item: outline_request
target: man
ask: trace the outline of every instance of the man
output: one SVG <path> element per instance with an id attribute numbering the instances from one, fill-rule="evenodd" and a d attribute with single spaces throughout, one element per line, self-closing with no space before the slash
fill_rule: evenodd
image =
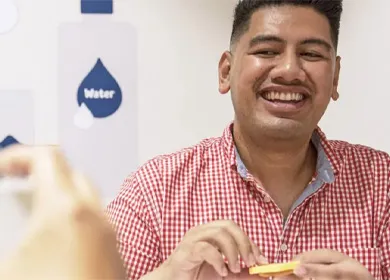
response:
<path id="1" fill-rule="evenodd" d="M 329 141 L 317 126 L 331 99 L 337 101 L 340 60 L 337 49 L 342 0 L 242 0 L 236 6 L 230 50 L 223 53 L 219 65 L 219 91 L 225 94 L 230 91 L 235 112 L 234 122 L 226 128 L 221 137 L 206 139 L 194 146 L 170 155 L 162 155 L 151 160 L 126 179 L 119 195 L 108 207 L 107 213 L 116 230 L 120 249 L 130 279 L 169 279 L 173 280 L 214 279 L 260 279 L 248 274 L 248 267 L 258 264 L 300 260 L 300 265 L 288 279 L 390 279 L 389 182 L 390 158 L 386 153 L 369 148 L 340 141 Z"/>

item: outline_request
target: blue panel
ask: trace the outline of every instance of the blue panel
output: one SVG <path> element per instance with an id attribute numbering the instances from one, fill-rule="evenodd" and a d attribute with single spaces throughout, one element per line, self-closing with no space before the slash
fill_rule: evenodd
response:
<path id="1" fill-rule="evenodd" d="M 81 0 L 81 12 L 84 14 L 112 14 L 113 12 L 113 0 Z"/>

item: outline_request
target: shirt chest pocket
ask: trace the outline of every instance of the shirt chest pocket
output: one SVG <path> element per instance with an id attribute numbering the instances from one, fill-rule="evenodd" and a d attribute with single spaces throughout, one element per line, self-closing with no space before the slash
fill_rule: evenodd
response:
<path id="1" fill-rule="evenodd" d="M 341 252 L 358 261 L 369 270 L 369 271 L 376 280 L 385 280 L 381 278 L 381 265 L 380 250 L 377 248 L 345 248 L 347 249 L 342 249 Z"/>

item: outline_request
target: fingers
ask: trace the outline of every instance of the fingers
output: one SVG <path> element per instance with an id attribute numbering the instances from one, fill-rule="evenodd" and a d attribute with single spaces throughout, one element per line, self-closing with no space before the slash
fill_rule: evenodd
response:
<path id="1" fill-rule="evenodd" d="M 96 190 L 83 174 L 77 173 L 72 170 L 65 159 L 65 158 L 58 148 L 52 147 L 34 147 L 19 145 L 15 145 L 0 151 L 0 174 L 11 177 L 18 176 L 29 176 L 33 184 L 40 187 L 39 193 L 43 193 L 47 197 L 58 190 L 58 188 L 71 194 L 76 194 L 85 200 L 91 206 L 100 207 L 100 202 L 99 195 Z"/>
<path id="2" fill-rule="evenodd" d="M 46 147 L 32 147 L 20 145 L 15 145 L 3 150 L 0 154 L 0 174 L 7 176 L 31 176 L 35 184 L 43 188 L 50 193 L 54 189 L 53 186 L 57 186 L 67 191 L 71 191 L 73 186 L 72 180 L 71 171 L 58 149 Z"/>
<path id="3" fill-rule="evenodd" d="M 232 235 L 224 228 L 209 228 L 204 231 L 204 237 L 199 240 L 206 242 L 215 247 L 219 249 L 220 253 L 219 254 L 221 258 L 221 252 L 227 258 L 229 267 L 231 271 L 236 273 L 240 272 L 240 265 L 238 257 L 240 253 L 236 242 Z"/>
<path id="4" fill-rule="evenodd" d="M 17 177 L 22 176 L 26 176 L 30 173 L 32 162 L 32 148 L 27 148 L 23 146 L 18 145 L 14 145 L 10 147 L 2 150 L 0 154 L 0 174 L 3 176 Z"/>
<path id="5" fill-rule="evenodd" d="M 181 275 L 186 279 L 197 279 L 209 268 L 216 270 L 211 273 L 218 273 L 221 277 L 225 277 L 228 273 L 227 268 L 237 275 L 241 272 L 241 264 L 239 261 L 240 256 L 245 262 L 248 267 L 255 265 L 258 259 L 258 264 L 266 263 L 265 257 L 261 257 L 261 252 L 239 227 L 233 221 L 214 221 L 207 224 L 200 225 L 193 228 L 188 231 L 175 251 L 168 259 L 165 263 L 164 269 L 166 274 L 173 275 Z M 227 258 L 228 265 L 226 266 L 224 257 Z M 203 264 L 208 264 L 204 268 Z"/>
<path id="6" fill-rule="evenodd" d="M 195 246 L 194 250 L 194 254 L 196 255 L 198 259 L 196 260 L 200 263 L 205 262 L 212 266 L 215 270 L 221 277 L 225 277 L 228 275 L 228 271 L 225 264 L 220 252 L 219 253 L 218 249 L 209 243 L 205 242 L 198 242 Z"/>
<path id="7" fill-rule="evenodd" d="M 342 273 L 332 265 L 320 264 L 306 264 L 298 267 L 294 272 L 294 274 L 301 278 L 305 279 L 306 278 L 313 278 L 317 280 L 326 279 L 341 279 Z"/>
<path id="8" fill-rule="evenodd" d="M 261 257 L 260 250 L 254 246 L 253 242 L 249 239 L 242 229 L 232 222 L 227 222 L 228 224 L 226 227 L 227 230 L 231 235 L 235 241 L 238 248 L 240 254 L 248 266 L 252 266 L 256 264 L 258 262 L 264 261 L 265 260 L 261 260 Z"/>
<path id="9" fill-rule="evenodd" d="M 367 268 L 357 262 L 351 261 L 348 261 L 335 264 L 325 265 L 327 264 L 305 264 L 298 267 L 294 274 L 302 278 L 307 279 L 307 278 L 311 279 L 322 280 L 335 279 L 352 280 L 359 279 L 374 280 L 374 278 L 367 269 Z"/>
<path id="10" fill-rule="evenodd" d="M 256 264 L 268 264 L 268 260 L 263 256 L 261 251 L 259 247 L 254 244 L 253 241 L 249 241 L 251 242 L 252 251 L 254 254 L 256 262 Z"/>
<path id="11" fill-rule="evenodd" d="M 262 256 L 260 250 L 234 222 L 228 221 L 216 221 L 216 222 L 198 227 L 196 229 L 189 233 L 189 238 L 192 242 L 201 241 L 207 242 L 216 247 L 225 255 L 228 260 L 230 271 L 237 273 L 241 271 L 239 260 L 240 255 L 248 267 L 255 265 L 256 263 L 263 264 L 268 261 Z"/>
<path id="12" fill-rule="evenodd" d="M 284 276 L 277 276 L 271 279 L 274 280 L 305 280 L 309 278 L 302 278 L 295 275 L 288 275 Z M 322 280 L 320 279 L 314 279 L 317 280 Z M 268 277 L 267 279 L 269 279 Z"/>
<path id="13" fill-rule="evenodd" d="M 252 266 L 256 264 L 263 264 L 267 263 L 267 259 L 263 256 L 259 248 L 248 238 L 246 234 L 238 225 L 231 221 L 221 221 L 221 227 L 224 227 L 231 235 L 235 241 L 238 248 L 240 254 L 243 259 L 248 266 Z"/>
<path id="14" fill-rule="evenodd" d="M 331 250 L 324 249 L 320 250 L 316 250 L 302 253 L 293 259 L 298 260 L 301 264 L 294 270 L 294 274 L 300 278 L 305 279 L 309 277 L 315 277 L 321 279 L 324 275 L 328 277 L 332 267 L 331 264 L 335 264 L 339 261 L 341 257 L 338 252 L 333 251 Z"/>
<path id="15" fill-rule="evenodd" d="M 295 259 L 300 261 L 301 263 L 320 264 L 334 264 L 344 260 L 345 259 L 345 255 L 339 252 L 332 250 L 324 249 L 320 249 L 322 250 L 317 250 L 313 251 L 305 252 L 297 256 Z"/>
<path id="16" fill-rule="evenodd" d="M 357 261 L 342 253 L 337 251 L 324 249 L 303 253 L 296 259 L 300 261 L 300 265 L 294 270 L 294 274 L 301 278 L 313 278 L 317 280 L 328 279 L 373 279 L 366 267 L 365 267 Z"/>

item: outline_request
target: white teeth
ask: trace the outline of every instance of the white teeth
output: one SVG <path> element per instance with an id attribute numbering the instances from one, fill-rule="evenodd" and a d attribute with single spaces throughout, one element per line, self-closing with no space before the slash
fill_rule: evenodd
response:
<path id="1" fill-rule="evenodd" d="M 273 101 L 275 100 L 288 101 L 300 101 L 304 99 L 304 95 L 300 93 L 296 93 L 290 92 L 292 93 L 280 92 L 268 92 L 264 95 L 265 99 Z"/>

